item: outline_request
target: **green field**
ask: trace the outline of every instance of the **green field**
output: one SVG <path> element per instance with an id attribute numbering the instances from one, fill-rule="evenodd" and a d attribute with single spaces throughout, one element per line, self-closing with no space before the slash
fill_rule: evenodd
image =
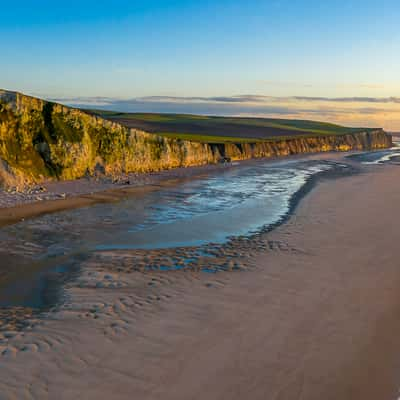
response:
<path id="1" fill-rule="evenodd" d="M 314 121 L 302 120 L 256 118 L 224 117 L 177 114 L 131 113 L 126 113 L 98 110 L 88 110 L 88 112 L 119 123 L 125 126 L 172 138 L 211 143 L 227 143 L 231 142 L 250 143 L 283 139 L 294 137 L 298 138 L 331 135 L 340 135 L 370 130 L 366 128 L 350 128 L 328 123 Z"/>

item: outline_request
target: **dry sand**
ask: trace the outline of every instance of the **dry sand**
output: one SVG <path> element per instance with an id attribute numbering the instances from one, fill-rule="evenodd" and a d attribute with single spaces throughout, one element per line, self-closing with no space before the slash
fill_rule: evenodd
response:
<path id="1" fill-rule="evenodd" d="M 235 248 L 221 249 L 236 258 L 241 270 L 212 274 L 178 271 L 162 272 L 141 272 L 140 267 L 147 259 L 140 260 L 137 252 L 105 252 L 96 254 L 84 263 L 81 276 L 66 288 L 64 307 L 48 314 L 46 319 L 33 321 L 31 329 L 24 332 L 4 332 L 0 347 L 0 399 L 134 399 L 193 400 L 197 399 L 330 400 L 396 400 L 400 384 L 400 271 L 397 253 L 400 228 L 396 211 L 400 201 L 399 166 L 388 165 L 369 170 L 363 174 L 320 183 L 302 201 L 293 216 L 283 225 L 253 242 L 237 242 Z M 165 256 L 156 252 L 148 257 L 155 261 Z"/>

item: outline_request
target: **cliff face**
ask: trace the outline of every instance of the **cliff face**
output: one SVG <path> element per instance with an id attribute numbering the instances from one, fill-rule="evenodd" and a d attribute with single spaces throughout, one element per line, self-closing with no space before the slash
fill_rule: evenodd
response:
<path id="1" fill-rule="evenodd" d="M 223 149 L 227 157 L 234 159 L 242 159 L 262 157 L 284 156 L 294 154 L 334 151 L 369 150 L 388 148 L 392 146 L 392 140 L 391 136 L 381 129 L 376 130 L 361 132 L 351 134 L 324 136 L 301 138 L 290 138 L 282 140 L 263 142 L 252 144 L 226 144 Z"/>
<path id="2" fill-rule="evenodd" d="M 94 173 L 98 170 L 110 175 L 117 175 L 123 172 L 147 172 L 184 166 L 191 166 L 217 162 L 223 157 L 228 157 L 233 160 L 335 150 L 340 151 L 385 148 L 391 146 L 391 137 L 382 130 L 371 131 L 346 135 L 338 135 L 302 138 L 290 138 L 283 140 L 242 144 L 208 144 L 161 137 L 138 130 L 130 129 L 79 110 L 16 93 L 0 91 L 0 184 L 40 181 L 48 178 L 73 179 Z"/>

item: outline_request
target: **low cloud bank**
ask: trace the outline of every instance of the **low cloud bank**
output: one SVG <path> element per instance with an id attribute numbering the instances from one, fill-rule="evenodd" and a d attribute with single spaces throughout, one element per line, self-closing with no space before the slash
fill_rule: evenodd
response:
<path id="1" fill-rule="evenodd" d="M 295 97 L 278 97 L 254 95 L 203 97 L 154 96 L 126 99 L 119 98 L 101 97 L 54 98 L 50 100 L 81 108 L 94 108 L 125 112 L 185 113 L 192 114 L 231 116 L 244 116 L 322 120 L 350 126 L 382 127 L 388 130 L 400 131 L 400 98 L 396 97 L 381 98 L 377 97 L 350 97 L 338 98 L 293 96 Z"/>

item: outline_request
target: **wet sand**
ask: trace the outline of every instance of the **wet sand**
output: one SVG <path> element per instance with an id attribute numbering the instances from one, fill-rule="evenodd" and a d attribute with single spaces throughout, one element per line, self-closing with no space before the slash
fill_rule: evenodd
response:
<path id="1" fill-rule="evenodd" d="M 235 168 L 237 163 L 232 164 L 211 164 L 186 168 L 178 168 L 151 173 L 122 175 L 115 183 L 111 178 L 104 177 L 98 178 L 83 178 L 70 181 L 55 181 L 39 184 L 22 191 L 0 189 L 0 227 L 10 225 L 25 219 L 32 218 L 45 214 L 89 206 L 99 203 L 119 201 L 124 198 L 146 191 L 157 190 L 160 185 L 173 185 L 180 181 L 197 178 L 212 172 Z M 263 162 L 263 160 L 246 160 L 239 163 L 244 164 L 258 162 Z"/>
<path id="2" fill-rule="evenodd" d="M 308 154 L 262 159 L 245 160 L 224 164 L 211 164 L 194 167 L 179 168 L 151 173 L 137 174 L 130 174 L 125 176 L 113 183 L 110 178 L 84 178 L 71 181 L 55 181 L 40 184 L 21 192 L 4 190 L 0 187 L 0 228 L 17 222 L 46 214 L 90 206 L 99 203 L 116 202 L 131 196 L 137 196 L 143 193 L 158 190 L 160 186 L 172 186 L 180 182 L 204 177 L 211 173 L 220 172 L 248 165 L 255 165 L 259 163 L 304 159 L 310 160 L 325 159 L 337 160 L 343 158 L 343 153 L 331 152 L 327 153 Z"/>
<path id="3" fill-rule="evenodd" d="M 189 271 L 145 272 L 140 267 L 150 261 L 146 254 L 141 261 L 135 251 L 97 253 L 82 266 L 82 277 L 67 286 L 64 307 L 47 315 L 47 319 L 33 321 L 30 331 L 2 333 L 0 345 L 0 398 L 9 399 L 190 399 L 355 400 L 396 399 L 400 383 L 400 272 L 397 256 L 400 228 L 396 212 L 400 201 L 399 166 L 386 165 L 375 168 L 366 167 L 362 174 L 321 182 L 302 200 L 291 218 L 278 228 L 251 241 L 236 242 L 234 248 L 222 250 L 236 257 L 238 270 L 213 274 Z M 156 259 L 164 256 L 156 252 L 149 257 Z"/>

